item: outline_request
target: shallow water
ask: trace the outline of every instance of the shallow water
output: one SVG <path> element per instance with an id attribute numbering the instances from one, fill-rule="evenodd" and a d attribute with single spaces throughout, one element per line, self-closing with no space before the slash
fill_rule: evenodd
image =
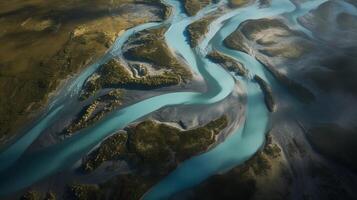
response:
<path id="1" fill-rule="evenodd" d="M 251 157 L 262 145 L 264 141 L 269 119 L 269 114 L 264 102 L 264 98 L 258 85 L 250 80 L 237 77 L 246 89 L 247 97 L 247 102 L 246 115 L 244 125 L 231 135 L 223 142 L 211 150 L 198 156 L 192 158 L 179 165 L 178 168 L 152 188 L 144 197 L 144 199 L 165 199 L 178 192 L 196 185 L 213 175 L 230 169 L 242 163 Z M 224 25 L 218 29 L 218 33 L 210 32 L 207 37 L 214 35 L 214 37 L 208 42 L 203 41 L 204 43 L 212 45 L 212 49 L 216 49 L 225 54 L 237 59 L 241 62 L 249 69 L 250 73 L 249 77 L 253 77 L 256 74 L 267 80 L 263 66 L 259 62 L 249 55 L 239 52 L 227 49 L 222 45 L 222 41 L 238 27 L 240 23 L 248 19 L 254 19 L 276 15 L 280 14 L 293 8 L 289 2 L 276 0 L 270 9 L 259 9 L 258 4 L 245 8 L 239 9 L 220 18 L 214 23 L 217 27 L 225 21 Z M 203 49 L 205 46 L 200 45 L 199 48 Z M 204 61 L 207 65 L 210 61 Z M 204 52 L 204 50 L 199 50 L 197 51 Z"/>
<path id="2" fill-rule="evenodd" d="M 178 92 L 166 94 L 150 98 L 111 113 L 98 123 L 77 133 L 72 137 L 52 146 L 44 148 L 32 153 L 26 153 L 26 150 L 32 142 L 38 138 L 45 128 L 50 126 L 54 120 L 60 119 L 61 110 L 69 110 L 74 105 L 66 102 L 68 98 L 75 99 L 81 87 L 87 78 L 97 69 L 100 64 L 105 62 L 121 53 L 121 48 L 126 40 L 135 32 L 161 25 L 157 23 L 150 23 L 138 26 L 129 30 L 119 37 L 109 53 L 85 71 L 69 85 L 68 89 L 64 91 L 52 105 L 50 110 L 39 123 L 5 151 L 0 154 L 0 196 L 6 195 L 28 186 L 50 175 L 70 167 L 90 150 L 104 139 L 137 119 L 166 106 L 179 105 L 210 104 L 218 102 L 226 98 L 234 88 L 235 82 L 234 78 L 242 83 L 246 90 L 248 99 L 245 124 L 223 142 L 211 150 L 184 162 L 174 171 L 155 186 L 145 195 L 144 199 L 159 199 L 168 197 L 177 192 L 193 186 L 201 182 L 210 176 L 230 169 L 242 163 L 253 155 L 263 145 L 269 119 L 269 115 L 264 102 L 262 93 L 257 84 L 248 79 L 234 77 L 223 69 L 204 57 L 208 47 L 216 49 L 242 62 L 250 71 L 249 78 L 256 74 L 269 82 L 263 67 L 259 62 L 249 55 L 239 52 L 230 50 L 222 46 L 223 39 L 236 29 L 240 23 L 248 19 L 254 19 L 277 15 L 287 12 L 292 12 L 295 8 L 291 2 L 286 0 L 273 0 L 272 7 L 260 9 L 256 4 L 245 8 L 233 10 L 214 21 L 215 25 L 207 35 L 205 40 L 196 49 L 192 50 L 187 43 L 184 31 L 189 24 L 216 9 L 218 5 L 210 5 L 194 17 L 187 17 L 178 2 L 173 0 L 165 1 L 174 7 L 174 15 L 164 23 L 171 23 L 170 27 L 165 35 L 167 44 L 177 53 L 181 55 L 190 67 L 206 81 L 209 90 L 205 93 L 187 92 Z M 315 4 L 311 4 L 307 10 L 311 10 Z"/>
<path id="3" fill-rule="evenodd" d="M 139 118 L 148 114 L 165 106 L 176 105 L 203 104 L 211 104 L 222 100 L 230 94 L 234 86 L 234 80 L 227 72 L 220 67 L 211 63 L 210 66 L 206 66 L 202 67 L 198 70 L 208 83 L 209 89 L 208 93 L 180 92 L 167 94 L 153 97 L 112 113 L 107 116 L 101 121 L 88 128 L 77 133 L 72 137 L 52 146 L 44 148 L 36 152 L 28 154 L 24 154 L 26 149 L 41 133 L 44 128 L 49 125 L 47 120 L 41 120 L 40 122 L 42 129 L 38 129 L 35 127 L 25 134 L 23 138 L 27 138 L 27 140 L 18 140 L 15 145 L 0 154 L 0 160 L 5 160 L 9 158 L 9 154 L 16 159 L 8 160 L 0 165 L 2 169 L 0 173 L 0 195 L 2 196 L 11 193 L 28 186 L 41 179 L 54 173 L 72 166 L 77 161 L 102 140 Z M 116 54 L 109 54 L 87 70 L 74 82 L 68 91 L 69 94 L 76 91 L 79 85 L 82 85 L 86 77 L 93 73 L 98 66 L 111 56 L 115 58 Z M 123 35 L 126 37 L 144 28 L 155 26 L 157 24 L 148 24 L 131 29 L 127 34 Z M 119 38 L 114 46 L 116 50 L 124 43 Z M 197 66 L 194 62 L 187 61 L 190 66 Z M 182 53 L 185 59 L 188 55 L 184 50 Z M 57 113 L 51 112 L 44 119 Z M 17 146 L 22 146 L 22 149 L 13 149 Z"/>
<path id="4" fill-rule="evenodd" d="M 262 64 L 253 57 L 245 53 L 231 50 L 223 46 L 222 41 L 229 35 L 243 22 L 249 19 L 256 19 L 269 17 L 284 14 L 290 15 L 294 20 L 293 26 L 301 26 L 297 24 L 297 18 L 303 15 L 325 2 L 325 0 L 310 1 L 301 5 L 303 9 L 297 8 L 290 1 L 280 0 L 273 0 L 271 7 L 260 9 L 257 4 L 231 12 L 219 18 L 212 23 L 216 27 L 210 27 L 215 30 L 209 32 L 206 39 L 201 44 L 198 51 L 204 52 L 208 44 L 210 49 L 215 49 L 241 62 L 249 71 L 248 79 L 236 77 L 243 85 L 246 89 L 247 96 L 246 115 L 244 125 L 231 135 L 223 142 L 211 150 L 198 156 L 192 158 L 182 164 L 168 176 L 162 180 L 149 191 L 145 194 L 144 199 L 148 200 L 161 199 L 165 199 L 174 194 L 196 185 L 215 174 L 226 171 L 248 160 L 262 146 L 264 142 L 269 120 L 269 114 L 264 102 L 262 93 L 258 85 L 250 80 L 254 75 L 258 75 L 270 84 L 275 92 L 285 92 L 277 84 L 270 74 L 267 73 Z"/>

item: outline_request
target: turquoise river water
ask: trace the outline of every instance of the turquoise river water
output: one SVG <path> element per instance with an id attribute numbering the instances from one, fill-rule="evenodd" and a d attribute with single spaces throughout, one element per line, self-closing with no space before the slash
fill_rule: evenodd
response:
<path id="1" fill-rule="evenodd" d="M 149 23 L 137 26 L 127 31 L 117 39 L 111 50 L 101 59 L 94 64 L 90 66 L 67 86 L 50 105 L 48 110 L 39 121 L 20 138 L 6 149 L 0 153 L 0 196 L 5 196 L 31 185 L 38 181 L 55 173 L 71 167 L 94 147 L 104 139 L 137 119 L 166 106 L 185 105 L 211 104 L 224 100 L 233 90 L 237 81 L 244 86 L 247 96 L 246 115 L 241 127 L 229 136 L 221 143 L 209 151 L 185 161 L 176 169 L 152 188 L 144 195 L 143 199 L 165 199 L 178 192 L 196 185 L 215 174 L 226 171 L 242 163 L 248 159 L 264 144 L 265 134 L 268 128 L 269 114 L 264 102 L 263 95 L 259 87 L 251 78 L 256 74 L 272 84 L 274 90 L 275 82 L 260 63 L 253 57 L 244 53 L 228 49 L 223 46 L 222 41 L 239 26 L 239 24 L 249 19 L 255 19 L 269 17 L 284 14 L 289 15 L 294 23 L 298 26 L 297 18 L 320 5 L 325 0 L 310 0 L 298 7 L 288 0 L 272 0 L 271 6 L 261 9 L 257 3 L 230 11 L 216 19 L 210 26 L 210 30 L 197 48 L 191 50 L 184 32 L 188 25 L 216 10 L 224 1 L 207 6 L 194 17 L 188 17 L 182 9 L 179 1 L 171 0 L 164 1 L 173 7 L 173 15 L 163 23 Z M 103 63 L 121 54 L 121 48 L 126 40 L 135 32 L 159 26 L 163 24 L 171 25 L 165 35 L 166 41 L 172 50 L 181 55 L 194 72 L 203 77 L 206 82 L 208 90 L 204 93 L 192 92 L 175 92 L 157 96 L 147 99 L 111 113 L 102 120 L 90 127 L 80 131 L 70 138 L 58 143 L 30 153 L 25 152 L 28 148 L 44 131 L 48 127 L 61 118 L 62 114 L 71 109 L 85 80 Z M 243 63 L 250 70 L 249 78 L 236 77 L 205 58 L 206 52 L 213 49 L 217 50 Z"/>

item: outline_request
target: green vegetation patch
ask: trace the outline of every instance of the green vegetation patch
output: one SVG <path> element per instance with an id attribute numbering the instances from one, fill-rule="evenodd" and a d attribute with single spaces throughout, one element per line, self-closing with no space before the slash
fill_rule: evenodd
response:
<path id="1" fill-rule="evenodd" d="M 266 142 L 264 147 L 261 151 L 257 152 L 255 156 L 254 156 L 245 163 L 245 165 L 251 169 L 255 176 L 266 176 L 271 168 L 272 160 L 276 159 L 280 157 L 282 152 L 279 146 L 275 143 L 273 143 L 272 138 L 269 134 L 266 138 Z"/>
<path id="2" fill-rule="evenodd" d="M 75 196 L 75 199 L 93 198 L 102 199 L 118 199 L 135 200 L 140 199 L 146 191 L 165 176 L 178 165 L 178 163 L 196 154 L 203 152 L 216 141 L 215 136 L 225 128 L 228 124 L 228 119 L 225 115 L 202 126 L 188 130 L 182 130 L 172 126 L 162 123 L 158 123 L 151 120 L 147 120 L 126 128 L 126 133 L 122 132 L 116 134 L 106 139 L 98 149 L 89 154 L 82 167 L 89 172 L 93 170 L 105 161 L 110 160 L 124 159 L 135 169 L 132 174 L 120 175 L 104 183 L 97 185 L 79 185 L 71 186 L 70 192 L 71 196 Z"/>
<path id="3" fill-rule="evenodd" d="M 187 80 L 192 78 L 192 74 L 188 69 L 178 62 L 174 54 L 170 50 L 165 41 L 164 35 L 168 27 L 162 27 L 160 28 L 140 31 L 131 37 L 130 38 L 126 45 L 131 47 L 124 53 L 125 57 L 131 60 L 141 61 L 145 61 L 151 63 L 155 69 L 160 70 L 164 70 L 169 72 L 178 76 L 183 80 Z"/>
<path id="4" fill-rule="evenodd" d="M 213 144 L 215 141 L 215 136 L 228 125 L 228 120 L 226 116 L 223 116 L 219 118 L 205 125 L 205 126 L 185 131 L 181 131 L 180 129 L 164 124 L 159 124 L 152 121 L 146 121 L 139 124 L 133 128 L 128 128 L 129 140 L 129 149 L 139 157 L 138 164 L 140 166 L 146 166 L 149 168 L 165 168 L 167 164 L 174 160 L 177 162 L 184 160 L 193 155 L 201 152 L 207 149 L 209 145 Z M 175 153 L 175 156 L 172 154 Z"/>
<path id="5" fill-rule="evenodd" d="M 82 109 L 82 110 L 78 115 L 74 121 L 67 127 L 64 134 L 69 135 L 70 135 L 77 131 L 81 129 L 89 126 L 103 118 L 106 114 L 117 108 L 122 105 L 123 95 L 124 97 L 124 91 L 119 89 L 115 89 L 104 95 L 98 98 L 90 104 Z"/>
<path id="6" fill-rule="evenodd" d="M 50 191 L 46 193 L 41 192 L 33 190 L 28 190 L 30 191 L 26 191 L 20 198 L 20 200 L 56 200 L 56 194 L 51 191 Z"/>
<path id="7" fill-rule="evenodd" d="M 128 161 L 131 165 L 135 166 L 141 170 L 146 170 L 165 173 L 172 169 L 176 164 L 198 153 L 205 151 L 209 146 L 215 142 L 215 136 L 226 127 L 228 123 L 228 117 L 223 116 L 203 126 L 189 130 L 181 130 L 175 127 L 149 120 L 141 122 L 137 125 L 126 128 L 127 133 L 120 132 L 105 140 L 98 149 L 89 154 L 85 160 L 82 167 L 85 171 L 89 172 L 95 169 L 105 161 L 122 159 Z"/>
<path id="8" fill-rule="evenodd" d="M 166 86 L 175 85 L 179 84 L 181 82 L 181 78 L 177 75 L 168 72 L 164 72 L 158 75 L 147 75 L 137 78 L 132 76 L 131 72 L 121 65 L 119 61 L 112 59 L 107 63 L 101 66 L 100 67 L 97 73 L 99 74 L 99 78 L 89 80 L 85 85 L 82 95 L 82 99 L 86 99 L 100 89 L 105 88 L 119 88 L 142 89 L 151 89 L 158 88 Z"/>
<path id="9" fill-rule="evenodd" d="M 188 15 L 193 16 L 197 14 L 200 10 L 211 3 L 211 0 L 183 0 L 184 7 Z"/>
<path id="10" fill-rule="evenodd" d="M 128 135 L 124 132 L 120 132 L 120 133 L 115 134 L 107 139 L 101 144 L 99 148 L 95 149 L 92 153 L 91 152 L 85 160 L 83 165 L 82 166 L 84 171 L 88 172 L 92 171 L 100 166 L 103 162 L 113 160 L 117 160 L 123 157 L 127 152 L 126 148 L 126 144 L 128 139 Z"/>
<path id="11" fill-rule="evenodd" d="M 99 67 L 98 72 L 88 80 L 83 89 L 82 98 L 85 99 L 92 95 L 97 91 L 103 88 L 114 88 L 137 89 L 152 89 L 180 84 L 191 79 L 192 75 L 190 71 L 178 61 L 165 42 L 164 35 L 166 28 L 164 28 L 145 30 L 137 33 L 130 37 L 125 46 L 129 46 L 128 50 L 123 55 L 130 60 L 143 61 L 151 64 L 157 73 L 153 74 L 150 74 L 145 66 L 139 66 L 136 64 L 132 64 L 128 67 L 126 67 L 117 60 L 113 59 Z M 133 72 L 134 68 L 139 71 L 141 77 L 134 77 Z"/>
<path id="12" fill-rule="evenodd" d="M 97 185 L 83 184 L 74 184 L 69 186 L 68 185 L 67 199 L 76 200 L 95 200 L 102 199 L 101 196 L 103 197 L 105 195 L 101 193 L 98 186 Z"/>
<path id="13" fill-rule="evenodd" d="M 217 17 L 213 15 L 210 16 L 206 17 L 205 17 L 191 24 L 187 27 L 187 30 L 189 34 L 190 40 L 190 45 L 192 48 L 196 47 L 203 37 L 209 30 L 209 26 L 212 21 Z"/>
<path id="14" fill-rule="evenodd" d="M 221 53 L 217 51 L 211 51 L 207 56 L 211 61 L 221 65 L 223 67 L 228 71 L 236 73 L 236 75 L 243 76 L 247 76 L 248 74 L 248 69 L 245 68 L 243 64 L 237 61 L 232 58 Z"/>
<path id="15" fill-rule="evenodd" d="M 69 186 L 68 189 L 66 199 L 73 200 L 92 200 L 107 199 L 130 200 L 139 200 L 145 192 L 157 182 L 159 181 L 159 177 L 146 177 L 138 175 L 132 174 L 125 175 L 121 175 L 113 178 L 105 182 L 98 185 L 82 184 L 74 184 Z"/>

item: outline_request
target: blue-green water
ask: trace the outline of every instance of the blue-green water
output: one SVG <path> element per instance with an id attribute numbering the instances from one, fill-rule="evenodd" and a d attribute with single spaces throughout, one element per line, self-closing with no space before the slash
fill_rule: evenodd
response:
<path id="1" fill-rule="evenodd" d="M 210 176 L 220 172 L 228 170 L 250 158 L 263 144 L 268 123 L 269 115 L 264 103 L 262 94 L 258 86 L 249 79 L 234 77 L 220 67 L 205 58 L 205 52 L 207 47 L 213 48 L 242 62 L 250 71 L 250 77 L 256 74 L 269 81 L 261 64 L 251 56 L 240 52 L 230 50 L 222 46 L 222 40 L 237 28 L 240 23 L 248 19 L 255 19 L 277 15 L 294 11 L 295 7 L 289 0 L 273 0 L 271 7 L 260 9 L 257 4 L 244 8 L 234 10 L 222 16 L 215 21 L 216 25 L 207 35 L 205 40 L 195 49 L 191 49 L 187 43 L 184 31 L 189 24 L 201 17 L 206 15 L 217 7 L 213 5 L 208 6 L 195 17 L 186 17 L 178 2 L 173 0 L 164 1 L 173 6 L 174 10 L 172 17 L 165 22 L 171 24 L 165 36 L 168 44 L 173 50 L 182 56 L 190 67 L 206 81 L 209 90 L 205 93 L 187 92 L 179 92 L 166 94 L 150 98 L 122 109 L 113 112 L 96 124 L 77 133 L 62 142 L 31 153 L 26 153 L 27 147 L 54 121 L 60 119 L 62 112 L 70 110 L 74 103 L 67 103 L 69 99 L 75 99 L 85 80 L 97 69 L 99 65 L 118 55 L 122 46 L 129 36 L 138 31 L 161 25 L 157 23 L 150 23 L 138 26 L 129 30 L 117 40 L 109 53 L 96 63 L 91 66 L 69 85 L 67 90 L 63 91 L 51 106 L 48 112 L 39 123 L 11 146 L 0 154 L 0 196 L 6 195 L 28 186 L 50 175 L 70 167 L 105 138 L 136 120 L 163 107 L 177 105 L 212 104 L 225 99 L 233 90 L 236 80 L 240 81 L 246 91 L 248 100 L 244 125 L 215 148 L 205 153 L 187 160 L 174 171 L 155 186 L 145 195 L 144 199 L 160 199 L 165 198 L 177 192 L 193 186 L 201 182 Z"/>
<path id="2" fill-rule="evenodd" d="M 246 87 L 247 99 L 246 116 L 244 124 L 241 128 L 231 135 L 223 142 L 211 150 L 198 156 L 192 158 L 182 164 L 168 176 L 162 180 L 149 191 L 145 194 L 144 199 L 152 200 L 161 199 L 165 199 L 178 192 L 196 185 L 211 176 L 220 172 L 226 171 L 242 163 L 248 159 L 262 146 L 268 126 L 269 115 L 263 99 L 264 98 L 258 85 L 247 79 L 236 78 Z M 259 62 L 249 55 L 240 52 L 229 50 L 222 45 L 222 41 L 239 26 L 240 23 L 248 19 L 256 19 L 280 14 L 295 9 L 289 1 L 273 1 L 273 2 L 272 8 L 266 9 L 261 9 L 256 5 L 237 10 L 235 16 L 228 12 L 227 16 L 223 16 L 217 20 L 221 22 L 225 21 L 224 25 L 217 30 L 219 30 L 214 36 L 210 42 L 206 42 L 216 49 L 225 54 L 237 59 L 245 65 L 250 71 L 250 77 L 256 74 L 269 81 L 266 77 L 263 66 Z M 206 47 L 200 46 L 201 49 Z"/>
<path id="3" fill-rule="evenodd" d="M 200 64 L 196 67 L 201 74 L 207 79 L 209 89 L 207 93 L 181 92 L 162 95 L 151 98 L 117 111 L 110 114 L 103 120 L 95 124 L 91 127 L 77 133 L 72 137 L 58 144 L 44 148 L 36 152 L 29 154 L 22 154 L 29 144 L 36 139 L 43 129 L 34 129 L 23 136 L 28 138 L 28 141 L 20 140 L 14 145 L 23 146 L 19 151 L 8 149 L 0 155 L 0 159 L 5 160 L 9 158 L 9 155 L 14 156 L 19 159 L 1 163 L 0 195 L 4 195 L 13 192 L 30 185 L 42 178 L 64 169 L 70 167 L 96 145 L 105 138 L 124 127 L 133 121 L 165 106 L 176 105 L 203 104 L 211 104 L 222 100 L 230 94 L 234 86 L 234 79 L 224 70 L 220 67 L 211 63 L 209 66 L 203 66 L 203 62 L 198 61 Z M 86 76 L 90 73 L 86 70 L 85 75 L 76 80 L 73 89 L 75 89 L 84 82 Z M 121 44 L 116 43 L 115 47 L 119 48 Z M 189 63 L 190 66 L 195 66 L 195 63 Z M 92 73 L 96 67 L 91 67 Z M 139 31 L 134 28 L 131 32 Z M 39 123 L 46 123 L 46 121 L 42 121 Z M 52 116 L 52 111 L 48 116 Z M 100 63 L 104 62 L 101 59 Z M 93 65 L 98 67 L 98 64 Z M 118 42 L 123 41 L 119 39 Z"/>

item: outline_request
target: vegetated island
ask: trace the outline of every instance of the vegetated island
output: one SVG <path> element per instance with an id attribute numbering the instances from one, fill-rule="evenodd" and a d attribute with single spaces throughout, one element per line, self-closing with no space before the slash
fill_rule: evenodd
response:
<path id="1" fill-rule="evenodd" d="M 219 64 L 227 70 L 231 72 L 233 72 L 237 75 L 242 76 L 247 76 L 249 71 L 245 68 L 243 64 L 237 61 L 232 58 L 221 53 L 217 51 L 213 51 L 209 53 L 208 52 L 207 57 L 213 62 Z"/>
<path id="2" fill-rule="evenodd" d="M 206 17 L 204 17 L 194 22 L 187 27 L 187 31 L 189 35 L 190 42 L 190 46 L 193 48 L 197 46 L 202 39 L 203 39 L 205 34 L 209 31 L 209 27 L 210 23 L 217 17 L 214 15 L 210 15 Z"/>
<path id="3" fill-rule="evenodd" d="M 69 186 L 69 195 L 74 199 L 86 199 L 93 195 L 97 198 L 109 196 L 115 199 L 140 199 L 144 193 L 158 181 L 178 166 L 178 164 L 191 157 L 205 151 L 216 142 L 216 137 L 228 124 L 228 117 L 224 115 L 210 122 L 203 126 L 187 130 L 183 130 L 166 124 L 151 120 L 147 120 L 130 126 L 108 138 L 96 149 L 89 154 L 83 161 L 81 168 L 84 173 L 91 173 L 99 167 L 105 162 L 122 160 L 127 162 L 132 169 L 131 173 L 124 175 L 119 175 L 103 183 L 96 185 L 92 185 L 75 183 Z"/>
<path id="4" fill-rule="evenodd" d="M 186 66 L 176 58 L 174 53 L 170 49 L 167 45 L 165 39 L 165 35 L 164 35 L 167 30 L 166 26 L 160 28 L 141 31 L 130 37 L 125 46 L 126 51 L 124 53 L 125 58 L 129 60 L 135 61 L 139 61 L 149 63 L 152 70 L 160 70 L 166 72 L 166 75 L 175 76 L 184 82 L 188 81 L 192 78 L 192 74 L 188 67 Z M 152 71 L 148 70 L 149 74 Z"/>
<path id="5" fill-rule="evenodd" d="M 154 75 L 150 75 L 146 74 L 141 77 L 134 77 L 132 73 L 117 60 L 113 59 L 107 63 L 102 65 L 99 69 L 96 74 L 94 74 L 84 86 L 81 96 L 81 99 L 85 99 L 94 94 L 100 89 L 109 88 L 119 88 L 142 89 L 153 89 L 172 85 L 176 85 L 181 83 L 181 78 L 178 76 L 168 72 L 163 72 L 162 74 Z"/>
<path id="6" fill-rule="evenodd" d="M 113 89 L 106 94 L 101 96 L 96 99 L 91 103 L 83 108 L 69 126 L 65 128 L 62 134 L 66 136 L 70 136 L 77 131 L 78 131 L 93 124 L 101 119 L 108 113 L 120 107 L 122 104 L 125 91 L 118 89 Z"/>
<path id="7" fill-rule="evenodd" d="M 125 44 L 124 57 L 127 59 L 125 63 L 115 58 L 100 66 L 96 73 L 93 74 L 87 81 L 83 88 L 81 98 L 85 99 L 94 94 L 99 90 L 106 88 L 142 89 L 152 89 L 181 84 L 192 79 L 192 74 L 190 70 L 180 62 L 177 59 L 165 42 L 164 34 L 167 30 L 166 26 L 161 28 L 153 29 L 141 31 L 133 35 Z"/>
<path id="8" fill-rule="evenodd" d="M 120 199 L 137 200 L 141 198 L 144 193 L 156 183 L 176 168 L 178 164 L 193 156 L 205 151 L 215 144 L 218 134 L 228 126 L 228 116 L 224 115 L 204 125 L 190 129 L 181 129 L 167 124 L 152 120 L 147 120 L 131 125 L 107 138 L 98 147 L 83 158 L 82 163 L 79 169 L 83 173 L 88 174 L 92 173 L 96 170 L 103 170 L 99 168 L 104 164 L 110 162 L 126 162 L 131 168 L 130 173 L 116 175 L 112 178 L 102 183 L 94 184 L 81 183 L 77 181 L 68 185 L 62 198 L 73 200 L 94 200 L 106 198 L 113 199 Z M 38 200 L 47 199 L 56 199 L 57 194 L 53 192 L 44 193 L 34 190 L 29 190 L 23 194 L 21 200 L 34 199 Z M 112 170 L 109 165 L 105 170 Z"/>
<path id="9" fill-rule="evenodd" d="M 213 1 L 211 0 L 184 0 L 182 1 L 186 12 L 189 16 L 193 16 L 197 14 L 201 9 L 208 5 Z M 214 0 L 213 0 L 214 2 L 216 1 Z"/>
<path id="10" fill-rule="evenodd" d="M 47 1 L 43 0 L 35 1 L 22 1 L 0 2 L 0 30 L 2 30 L 0 34 L 0 86 L 0 127 L 0 144 L 8 141 L 21 131 L 20 128 L 30 123 L 46 105 L 50 96 L 54 94 L 64 80 L 80 71 L 105 53 L 119 35 L 129 28 L 152 20 L 161 21 L 170 13 L 169 9 L 159 1 L 147 1 L 125 0 L 110 1 L 98 0 L 89 1 L 83 0 L 74 1 L 64 0 Z"/>

